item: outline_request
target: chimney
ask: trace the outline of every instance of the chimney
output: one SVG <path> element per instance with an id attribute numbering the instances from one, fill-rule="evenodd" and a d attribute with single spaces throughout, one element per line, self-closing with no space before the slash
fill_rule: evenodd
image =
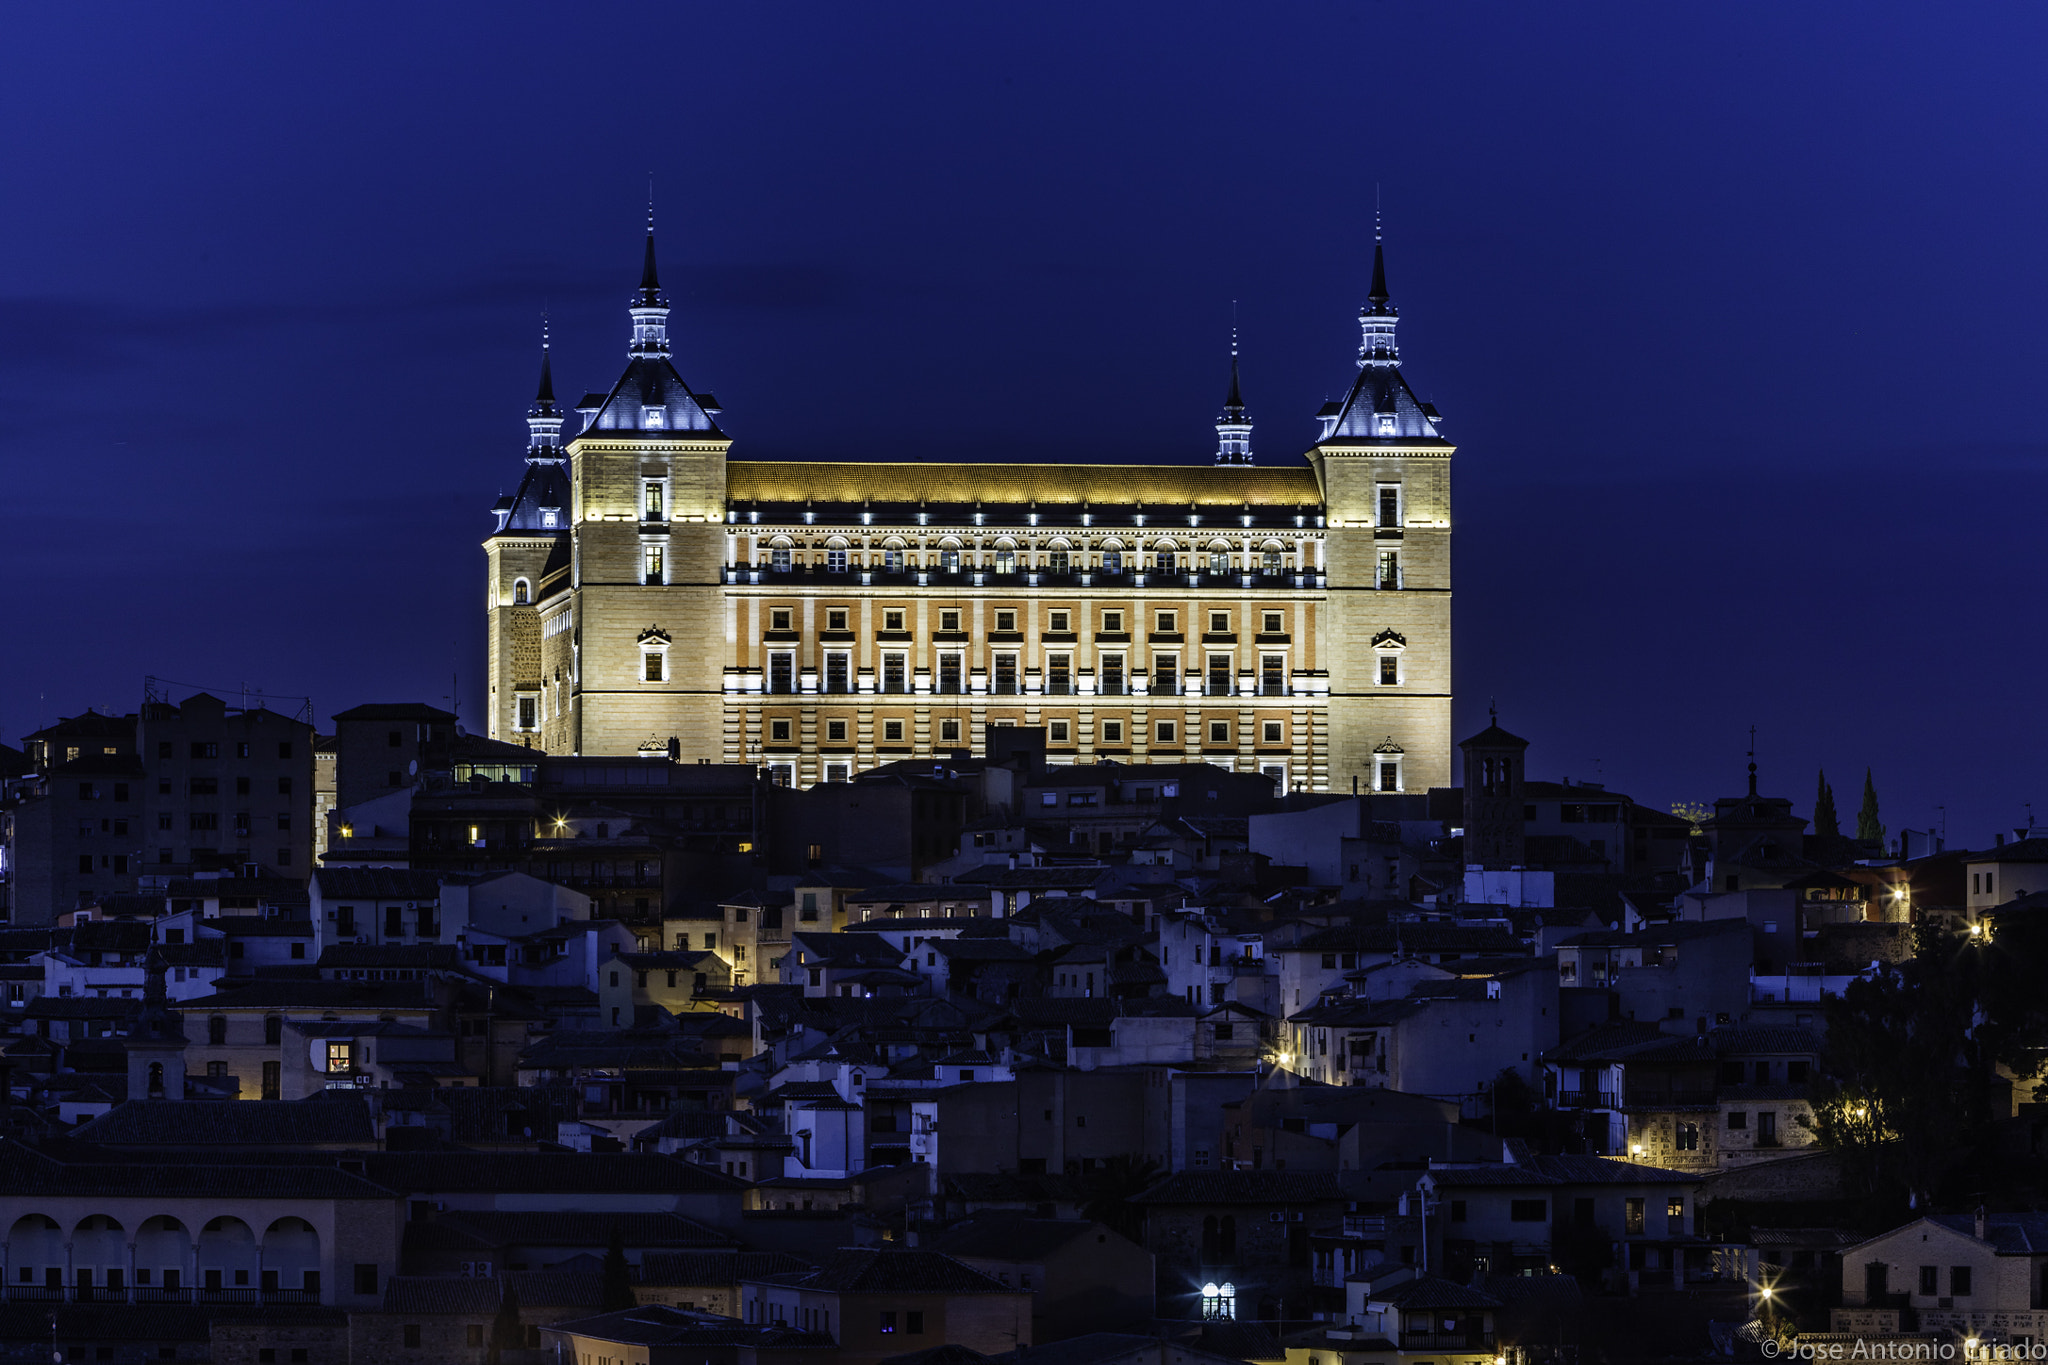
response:
<path id="1" fill-rule="evenodd" d="M 1978 1240 L 1986 1240 L 1987 1228 L 1986 1209 L 1980 1204 L 1975 1210 L 1974 1221 L 1974 1234 Z"/>

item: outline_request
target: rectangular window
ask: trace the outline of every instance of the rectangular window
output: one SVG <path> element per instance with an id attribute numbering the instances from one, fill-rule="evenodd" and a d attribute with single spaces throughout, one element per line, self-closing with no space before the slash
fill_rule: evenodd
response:
<path id="1" fill-rule="evenodd" d="M 1938 1266 L 1924 1265 L 1918 1269 L 1918 1293 L 1926 1297 L 1934 1297 L 1939 1294 L 1938 1275 Z"/>
<path id="2" fill-rule="evenodd" d="M 778 718 L 769 721 L 769 738 L 771 743 L 788 743 L 792 741 L 793 725 L 789 719 Z"/>
<path id="3" fill-rule="evenodd" d="M 850 654 L 843 651 L 832 651 L 825 654 L 824 689 L 827 693 L 845 694 L 851 691 L 851 675 Z"/>
<path id="4" fill-rule="evenodd" d="M 831 547 L 826 550 L 826 568 L 829 573 L 845 573 L 849 566 L 849 551 L 843 547 Z"/>
<path id="5" fill-rule="evenodd" d="M 1684 1216 L 1684 1200 L 1682 1196 L 1672 1196 L 1667 1199 L 1667 1219 L 1674 1220 L 1682 1220 Z"/>
<path id="6" fill-rule="evenodd" d="M 1045 692 L 1049 695 L 1069 695 L 1072 689 L 1071 654 L 1063 653 L 1048 653 L 1046 660 Z"/>
<path id="7" fill-rule="evenodd" d="M 643 491 L 643 519 L 651 521 L 664 520 L 664 499 L 663 486 L 658 482 L 646 482 Z"/>
<path id="8" fill-rule="evenodd" d="M 1048 743 L 1055 744 L 1065 744 L 1069 742 L 1070 727 L 1068 722 L 1064 720 L 1056 720 L 1048 722 Z"/>
<path id="9" fill-rule="evenodd" d="M 832 631 L 845 631 L 849 629 L 849 608 L 828 608 L 826 614 L 826 629 Z"/>
<path id="10" fill-rule="evenodd" d="M 1515 1199 L 1510 1202 L 1510 1220 L 1516 1222 L 1543 1222 L 1548 1220 L 1548 1204 L 1546 1199 Z"/>
<path id="11" fill-rule="evenodd" d="M 188 818 L 188 828 L 193 831 L 216 831 L 219 827 L 218 813 L 191 813 Z"/>
<path id="12" fill-rule="evenodd" d="M 1972 1267 L 1964 1265 L 1950 1267 L 1950 1294 L 1954 1297 L 1969 1297 L 1972 1293 Z"/>
<path id="13" fill-rule="evenodd" d="M 189 751 L 190 757 L 194 759 L 213 759 L 219 756 L 217 742 L 191 742 Z"/>
<path id="14" fill-rule="evenodd" d="M 341 1041 L 332 1041 L 327 1044 L 327 1071 L 332 1072 L 346 1072 L 351 1069 L 353 1049 L 353 1042 Z"/>
<path id="15" fill-rule="evenodd" d="M 1099 690 L 1102 695 L 1121 695 L 1125 694 L 1124 656 L 1120 654 L 1106 654 L 1101 657 L 1099 681 Z"/>
<path id="16" fill-rule="evenodd" d="M 904 742 L 905 728 L 904 722 L 898 718 L 883 721 L 883 739 L 884 743 L 899 744 Z"/>
<path id="17" fill-rule="evenodd" d="M 939 629 L 944 632 L 957 633 L 962 629 L 961 622 L 962 618 L 960 610 L 954 609 L 944 609 L 939 612 Z"/>
<path id="18" fill-rule="evenodd" d="M 846 721 L 842 719 L 834 719 L 826 721 L 826 743 L 842 744 L 847 742 L 848 729 Z"/>
<path id="19" fill-rule="evenodd" d="M 1727 1115 L 1727 1129 L 1732 1130 L 1746 1130 L 1748 1126 L 1747 1121 L 1747 1113 L 1743 1111 L 1730 1111 Z"/>
<path id="20" fill-rule="evenodd" d="M 517 728 L 524 730 L 531 730 L 537 727 L 537 697 L 523 696 L 517 699 L 518 716 L 517 721 Z"/>
<path id="21" fill-rule="evenodd" d="M 777 652 L 769 655 L 768 664 L 768 691 L 772 694 L 789 694 L 795 692 L 795 673 L 793 652 Z"/>
<path id="22" fill-rule="evenodd" d="M 1399 510 L 1400 491 L 1398 486 L 1383 485 L 1378 490 L 1378 525 L 1383 528 L 1392 528 L 1400 525 Z"/>
<path id="23" fill-rule="evenodd" d="M 1378 553 L 1375 581 L 1379 589 L 1397 589 L 1401 587 L 1401 578 L 1398 551 L 1382 550 Z"/>
<path id="24" fill-rule="evenodd" d="M 644 583 L 651 585 L 663 583 L 663 561 L 664 551 L 662 546 L 649 546 L 644 548 Z"/>
<path id="25" fill-rule="evenodd" d="M 1268 696 L 1286 695 L 1285 656 L 1277 654 L 1266 654 L 1261 656 L 1261 694 Z"/>
<path id="26" fill-rule="evenodd" d="M 1208 728 L 1208 741 L 1212 744 L 1230 744 L 1230 724 L 1226 721 L 1210 721 Z"/>
<path id="27" fill-rule="evenodd" d="M 941 743 L 952 744 L 957 744 L 961 742 L 961 722 L 956 719 L 944 719 L 939 722 L 939 737 Z"/>
<path id="28" fill-rule="evenodd" d="M 937 692 L 946 695 L 957 695 L 964 692 L 964 655 L 957 653 L 941 653 L 938 657 Z"/>
<path id="29" fill-rule="evenodd" d="M 787 631 L 793 629 L 793 608 L 771 608 L 770 613 L 770 629 L 777 631 Z"/>
<path id="30" fill-rule="evenodd" d="M 1395 792 L 1401 790 L 1400 766 L 1397 761 L 1382 759 L 1377 763 L 1377 790 L 1383 792 Z"/>
<path id="31" fill-rule="evenodd" d="M 1018 655 L 1014 653 L 999 653 L 993 656 L 993 692 L 999 695 L 1014 695 L 1018 693 Z"/>
<path id="32" fill-rule="evenodd" d="M 1013 610 L 996 610 L 995 615 L 995 627 L 996 632 L 1013 633 L 1017 631 L 1017 613 Z"/>
<path id="33" fill-rule="evenodd" d="M 1123 722 L 1110 720 L 1102 722 L 1102 739 L 1105 744 L 1121 744 L 1123 740 Z"/>
<path id="34" fill-rule="evenodd" d="M 883 629 L 892 632 L 899 632 L 906 630 L 906 613 L 904 609 L 885 609 L 883 615 Z"/>
<path id="35" fill-rule="evenodd" d="M 644 681 L 662 682 L 665 676 L 664 667 L 664 656 L 662 652 L 649 650 L 644 653 Z"/>
<path id="36" fill-rule="evenodd" d="M 1048 631 L 1054 633 L 1065 633 L 1071 630 L 1070 619 L 1070 612 L 1062 610 L 1055 610 L 1048 613 Z"/>
<path id="37" fill-rule="evenodd" d="M 1156 695 L 1175 695 L 1179 690 L 1178 657 L 1174 655 L 1157 655 L 1154 659 L 1149 691 Z"/>
<path id="38" fill-rule="evenodd" d="M 894 1310 L 881 1310 L 879 1314 L 879 1332 L 886 1334 L 896 1333 L 898 1316 Z"/>
<path id="39" fill-rule="evenodd" d="M 1380 685 L 1390 686 L 1399 684 L 1399 657 L 1392 654 L 1384 654 L 1379 657 L 1378 670 L 1378 681 Z"/>
<path id="40" fill-rule="evenodd" d="M 882 655 L 882 669 L 881 690 L 886 693 L 904 694 L 909 690 L 908 679 L 907 654 L 902 652 L 889 652 Z"/>
<path id="41" fill-rule="evenodd" d="M 922 1334 L 924 1330 L 924 1313 L 920 1310 L 910 1310 L 905 1312 L 905 1329 L 907 1334 Z"/>
<path id="42" fill-rule="evenodd" d="M 1102 630 L 1107 633 L 1118 633 L 1123 631 L 1123 613 L 1119 611 L 1104 611 L 1102 619 Z"/>
<path id="43" fill-rule="evenodd" d="M 1231 694 L 1232 670 L 1232 657 L 1226 654 L 1208 655 L 1206 693 L 1212 696 L 1227 696 Z"/>
<path id="44" fill-rule="evenodd" d="M 1262 723 L 1262 742 L 1269 745 L 1276 745 L 1283 742 L 1283 723 L 1278 721 L 1267 721 Z"/>
<path id="45" fill-rule="evenodd" d="M 1176 623 L 1177 617 L 1175 612 L 1162 610 L 1155 613 L 1155 619 L 1154 632 L 1161 634 L 1174 634 L 1177 629 Z"/>
<path id="46" fill-rule="evenodd" d="M 379 1273 L 377 1264 L 356 1263 L 353 1269 L 354 1291 L 357 1296 L 374 1295 L 378 1292 Z"/>
<path id="47" fill-rule="evenodd" d="M 1177 742 L 1177 723 L 1168 719 L 1156 722 L 1156 737 L 1158 742 L 1162 744 L 1172 744 Z"/>
<path id="48" fill-rule="evenodd" d="M 1268 634 L 1277 634 L 1284 633 L 1284 613 L 1270 611 L 1262 614 L 1262 630 Z"/>
<path id="49" fill-rule="evenodd" d="M 1645 1230 L 1645 1200 L 1640 1197 L 1625 1198 L 1625 1234 L 1642 1235 Z"/>

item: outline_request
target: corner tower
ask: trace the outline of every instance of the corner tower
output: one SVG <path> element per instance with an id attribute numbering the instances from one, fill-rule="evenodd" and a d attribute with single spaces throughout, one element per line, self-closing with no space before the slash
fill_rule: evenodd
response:
<path id="1" fill-rule="evenodd" d="M 653 217 L 650 209 L 640 283 L 629 301 L 630 333 L 626 371 L 608 393 L 586 395 L 578 405 L 583 427 L 566 445 L 570 507 L 564 600 L 542 603 L 543 667 L 549 680 L 561 675 L 561 698 L 545 719 L 546 748 L 558 752 L 620 754 L 677 737 L 685 754 L 713 754 L 721 748 L 722 663 L 717 647 L 729 634 L 721 597 L 725 564 L 726 454 L 731 442 L 716 423 L 716 399 L 692 390 L 673 366 L 668 331 L 669 305 L 658 278 Z"/>
<path id="2" fill-rule="evenodd" d="M 1362 336 L 1356 376 L 1344 398 L 1321 409 L 1319 439 L 1306 454 L 1322 491 L 1327 525 L 1328 605 L 1323 629 L 1331 686 L 1329 707 L 1331 784 L 1339 790 L 1348 776 L 1373 790 L 1421 791 L 1451 782 L 1451 443 L 1440 437 L 1437 409 L 1417 398 L 1401 372 L 1397 338 L 1398 314 L 1387 287 L 1383 245 L 1376 230 L 1371 287 L 1359 317 Z"/>
<path id="3" fill-rule="evenodd" d="M 498 523 L 483 545 L 487 556 L 488 732 L 492 739 L 538 744 L 547 696 L 542 661 L 539 604 L 544 596 L 558 596 L 566 586 L 570 492 L 560 436 L 564 418 L 553 393 L 549 344 L 544 326 L 539 384 L 526 418 L 529 431 L 525 473 L 515 494 L 500 498 L 492 509 Z"/>

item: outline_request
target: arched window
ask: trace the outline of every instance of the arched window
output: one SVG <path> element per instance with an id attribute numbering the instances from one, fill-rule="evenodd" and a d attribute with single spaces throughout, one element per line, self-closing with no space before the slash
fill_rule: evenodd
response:
<path id="1" fill-rule="evenodd" d="M 792 565 L 792 544 L 787 538 L 778 537 L 770 543 L 769 556 L 769 563 L 772 571 L 780 573 L 790 572 Z"/>
<path id="2" fill-rule="evenodd" d="M 960 545 L 957 540 L 949 538 L 942 542 L 939 551 L 939 567 L 941 572 L 950 574 L 960 572 Z"/>
<path id="3" fill-rule="evenodd" d="M 844 538 L 834 537 L 827 543 L 826 554 L 826 570 L 832 573 L 845 573 L 849 568 L 849 550 L 848 543 Z"/>
<path id="4" fill-rule="evenodd" d="M 905 544 L 900 538 L 893 537 L 884 542 L 882 557 L 882 567 L 885 572 L 895 573 L 902 572 L 905 566 Z"/>
<path id="5" fill-rule="evenodd" d="M 515 581 L 513 592 L 513 601 L 515 605 L 527 605 L 530 601 L 530 585 L 527 579 L 521 578 Z"/>
<path id="6" fill-rule="evenodd" d="M 1048 551 L 1047 568 L 1050 573 L 1063 574 L 1070 571 L 1070 547 L 1066 540 L 1055 540 Z"/>
<path id="7" fill-rule="evenodd" d="M 1235 1285 L 1227 1281 L 1221 1284 L 1210 1282 L 1202 1286 L 1202 1317 L 1207 1320 L 1235 1320 Z"/>
<path id="8" fill-rule="evenodd" d="M 1227 545 L 1221 541 L 1214 541 L 1208 548 L 1208 573 L 1219 575 L 1226 575 L 1232 571 L 1231 558 Z"/>
<path id="9" fill-rule="evenodd" d="M 1007 540 L 999 541 L 995 549 L 994 562 L 994 571 L 1001 575 L 1013 574 L 1016 570 L 1016 548 L 1014 542 Z"/>
<path id="10" fill-rule="evenodd" d="M 153 1062 L 148 1065 L 147 1078 L 148 1096 L 153 1097 L 160 1097 L 164 1095 L 165 1086 L 164 1065 L 160 1062 Z"/>

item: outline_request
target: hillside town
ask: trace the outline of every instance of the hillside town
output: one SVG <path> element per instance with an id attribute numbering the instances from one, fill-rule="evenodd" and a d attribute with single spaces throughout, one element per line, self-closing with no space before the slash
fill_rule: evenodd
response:
<path id="1" fill-rule="evenodd" d="M 798 788 L 757 766 L 695 762 L 656 740 L 631 757 L 562 756 L 465 732 L 453 714 L 421 703 L 356 705 L 318 734 L 310 716 L 156 688 L 133 715 L 83 711 L 0 749 L 0 1125 L 0 1332 L 10 1359 L 665 1365 L 687 1362 L 1450 1365 L 1750 1357 L 1777 1340 L 2017 1344 L 2048 1340 L 2048 1217 L 2038 1206 L 2041 931 L 2048 839 L 2019 828 L 1974 851 L 1881 825 L 1874 786 L 1846 832 L 1825 777 L 1805 814 L 1752 759 L 1705 808 L 1674 814 L 1589 781 L 1531 776 L 1532 743 L 1495 721 L 1458 744 L 1460 786 L 1314 793 L 1208 763 L 1049 762 L 1043 728 L 990 726 L 986 744 Z"/>

